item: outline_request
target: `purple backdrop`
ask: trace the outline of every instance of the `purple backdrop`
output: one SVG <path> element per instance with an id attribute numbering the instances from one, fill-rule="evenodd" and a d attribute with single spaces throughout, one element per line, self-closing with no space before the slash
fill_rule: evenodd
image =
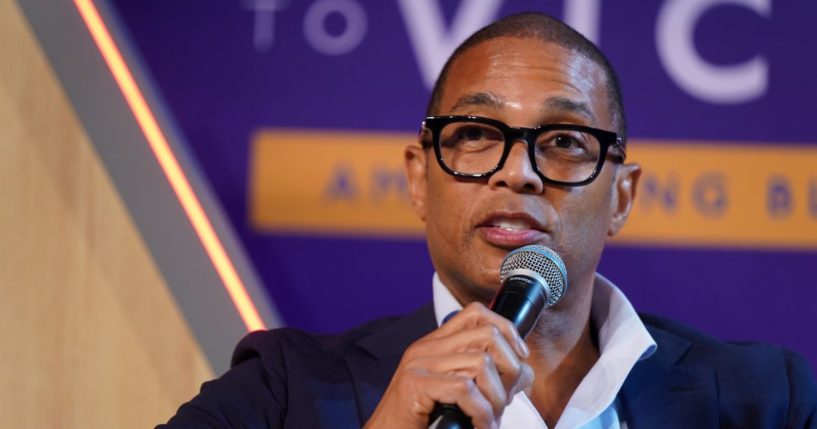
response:
<path id="1" fill-rule="evenodd" d="M 422 117 L 429 90 L 409 23 L 425 20 L 432 26 L 436 1 L 271 0 L 179 2 L 114 0 L 116 10 L 155 83 L 261 275 L 280 314 L 289 325 L 317 331 L 336 331 L 380 315 L 406 312 L 429 300 L 432 268 L 421 240 L 259 233 L 248 223 L 247 185 L 250 135 L 259 128 L 415 131 Z M 712 6 L 697 17 L 691 36 L 700 60 L 719 68 L 763 58 L 766 88 L 759 95 L 736 89 L 731 102 L 715 102 L 680 85 L 661 60 L 658 39 L 661 12 L 679 2 L 622 0 L 599 7 L 595 38 L 621 75 L 630 124 L 630 138 L 755 142 L 817 145 L 817 82 L 812 75 L 817 68 L 817 3 L 810 0 L 768 1 L 766 12 L 735 3 Z M 817 324 L 817 250 L 707 249 L 668 245 L 664 247 L 613 246 L 607 249 L 599 270 L 623 287 L 638 309 L 680 319 L 722 338 L 764 340 L 793 348 L 806 355 L 817 368 L 817 347 L 812 330 Z M 500 4 L 496 17 L 520 10 L 541 10 L 560 17 L 568 13 L 571 1 L 483 1 L 482 5 Z M 468 2 L 441 1 L 444 34 L 457 25 L 458 14 L 472 5 Z M 319 32 L 309 25 L 309 17 L 321 16 Z M 416 11 L 407 12 L 407 2 L 415 2 Z M 359 31 L 361 12 L 366 30 Z M 320 270 L 312 267 L 319 254 Z"/>

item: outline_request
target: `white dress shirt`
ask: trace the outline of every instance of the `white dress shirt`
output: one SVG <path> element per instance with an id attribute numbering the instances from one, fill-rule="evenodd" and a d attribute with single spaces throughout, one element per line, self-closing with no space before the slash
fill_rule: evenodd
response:
<path id="1" fill-rule="evenodd" d="M 554 429 L 580 428 L 585 429 L 627 429 L 626 423 L 619 412 L 616 397 L 627 376 L 637 361 L 648 357 L 656 350 L 656 344 L 630 303 L 621 291 L 611 281 L 596 273 L 591 311 L 591 316 L 597 336 L 600 355 L 596 362 L 575 390 Z M 548 427 L 524 392 L 518 392 L 505 410 L 501 420 L 501 429 L 548 429 Z M 433 279 L 433 300 L 436 319 L 439 326 L 450 313 L 463 309 L 435 272 Z"/>

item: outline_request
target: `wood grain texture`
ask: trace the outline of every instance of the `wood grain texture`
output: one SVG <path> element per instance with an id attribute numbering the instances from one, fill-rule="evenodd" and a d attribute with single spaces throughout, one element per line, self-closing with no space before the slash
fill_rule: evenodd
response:
<path id="1" fill-rule="evenodd" d="M 180 313 L 105 170 L 69 104 L 17 5 L 11 0 L 0 0 L 0 199 L 0 411 L 0 428 L 145 428 L 167 419 L 181 403 L 193 397 L 201 383 L 214 375 Z"/>

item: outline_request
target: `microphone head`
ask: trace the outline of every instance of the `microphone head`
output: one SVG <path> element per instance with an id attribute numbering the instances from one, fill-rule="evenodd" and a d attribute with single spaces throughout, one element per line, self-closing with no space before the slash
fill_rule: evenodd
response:
<path id="1" fill-rule="evenodd" d="M 516 275 L 524 275 L 538 277 L 543 283 L 546 300 L 545 309 L 553 306 L 564 294 L 568 286 L 566 270 L 564 263 L 557 253 L 544 245 L 528 245 L 511 251 L 505 258 L 500 269 L 500 280 L 503 284 L 507 278 Z"/>

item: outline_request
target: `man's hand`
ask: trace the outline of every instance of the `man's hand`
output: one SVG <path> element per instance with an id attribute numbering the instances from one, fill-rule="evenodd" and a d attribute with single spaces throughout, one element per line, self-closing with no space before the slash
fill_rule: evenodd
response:
<path id="1" fill-rule="evenodd" d="M 413 343 L 406 351 L 382 399 L 365 427 L 369 429 L 392 428 L 427 428 L 429 415 L 437 402 L 447 404 L 456 404 L 466 415 L 470 416 L 475 427 L 481 429 L 498 428 L 501 414 L 516 393 L 529 387 L 533 380 L 533 370 L 523 361 L 529 354 L 527 347 L 511 323 L 479 303 L 472 303 L 438 329 Z"/>

